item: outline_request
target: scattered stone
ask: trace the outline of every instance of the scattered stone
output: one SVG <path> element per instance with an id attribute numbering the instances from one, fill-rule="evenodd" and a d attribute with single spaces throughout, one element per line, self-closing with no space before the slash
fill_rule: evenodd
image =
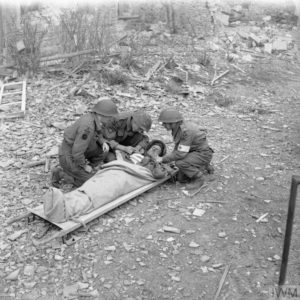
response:
<path id="1" fill-rule="evenodd" d="M 131 282 L 128 280 L 124 280 L 123 283 L 126 287 L 127 286 L 131 285 Z"/>
<path id="2" fill-rule="evenodd" d="M 69 298 L 74 298 L 75 295 L 75 298 L 78 290 L 78 285 L 76 284 L 72 284 L 74 285 L 66 286 L 65 286 L 63 290 L 63 294 L 64 298 L 71 299 Z"/>
<path id="3" fill-rule="evenodd" d="M 202 209 L 197 208 L 193 211 L 193 215 L 196 216 L 200 217 L 203 216 L 203 215 L 206 211 Z"/>
<path id="4" fill-rule="evenodd" d="M 182 231 L 180 229 L 173 227 L 168 226 L 164 226 L 163 229 L 164 232 L 169 232 L 178 234 Z"/>
<path id="5" fill-rule="evenodd" d="M 275 255 L 272 257 L 276 260 L 281 260 L 281 257 L 280 256 L 276 254 L 277 255 Z"/>
<path id="6" fill-rule="evenodd" d="M 13 281 L 18 279 L 18 274 L 19 276 L 20 269 L 18 269 L 12 272 L 4 279 L 9 280 Z"/>
<path id="7" fill-rule="evenodd" d="M 172 280 L 176 282 L 180 282 L 181 281 L 180 277 L 176 276 L 172 276 L 171 279 Z"/>
<path id="8" fill-rule="evenodd" d="M 126 224 L 128 224 L 135 220 L 135 218 L 125 217 L 124 220 Z"/>
<path id="9" fill-rule="evenodd" d="M 256 180 L 259 181 L 264 181 L 265 180 L 264 177 L 257 177 Z"/>
<path id="10" fill-rule="evenodd" d="M 208 272 L 208 268 L 205 266 L 201 266 L 201 269 L 203 273 L 207 273 Z"/>
<path id="11" fill-rule="evenodd" d="M 112 261 L 113 259 L 114 258 L 110 255 L 108 255 L 106 259 L 108 261 Z"/>
<path id="12" fill-rule="evenodd" d="M 280 38 L 276 38 L 278 39 L 274 40 L 272 46 L 273 50 L 282 51 L 286 51 L 288 48 L 288 42 L 285 40 Z"/>
<path id="13" fill-rule="evenodd" d="M 0 161 L 0 167 L 4 169 L 5 169 L 14 163 L 14 160 L 13 159 L 9 159 L 11 160 Z"/>
<path id="14" fill-rule="evenodd" d="M 193 241 L 191 243 L 190 241 L 189 247 L 194 248 L 196 248 L 200 246 L 200 245 Z"/>
<path id="15" fill-rule="evenodd" d="M 22 204 L 26 206 L 32 203 L 33 200 L 31 199 L 26 198 L 21 200 Z"/>
<path id="16" fill-rule="evenodd" d="M 176 238 L 170 237 L 165 240 L 168 242 L 173 242 L 175 239 Z"/>
<path id="17" fill-rule="evenodd" d="M 38 283 L 34 282 L 23 282 L 23 284 L 26 289 L 30 290 Z"/>
<path id="18" fill-rule="evenodd" d="M 35 267 L 32 265 L 26 265 L 24 269 L 24 275 L 29 276 L 29 277 L 33 276 L 35 271 Z"/>
<path id="19" fill-rule="evenodd" d="M 107 289 L 111 289 L 112 285 L 112 284 L 107 283 L 102 286 Z"/>
<path id="20" fill-rule="evenodd" d="M 10 247 L 11 246 L 7 243 L 5 243 L 5 242 L 1 240 L 0 243 L 0 250 L 2 251 Z"/>
<path id="21" fill-rule="evenodd" d="M 133 249 L 133 247 L 125 242 L 123 242 L 123 245 L 126 251 L 129 252 Z"/>
<path id="22" fill-rule="evenodd" d="M 114 246 L 107 246 L 109 247 L 105 247 L 104 250 L 109 251 L 116 251 L 116 247 Z"/>
<path id="23" fill-rule="evenodd" d="M 145 238 L 148 240 L 152 240 L 153 238 L 153 236 L 151 235 L 149 235 Z"/>
<path id="24" fill-rule="evenodd" d="M 44 273 L 48 271 L 48 268 L 43 266 L 38 266 L 36 270 L 36 272 L 37 274 Z"/>
<path id="25" fill-rule="evenodd" d="M 78 289 L 86 289 L 90 286 L 89 285 L 88 283 L 78 282 L 77 283 Z"/>
<path id="26" fill-rule="evenodd" d="M 273 48 L 273 44 L 271 43 L 265 43 L 264 46 L 264 51 L 270 54 L 272 53 Z"/>
<path id="27" fill-rule="evenodd" d="M 165 254 L 161 252 L 160 255 L 160 257 L 165 258 L 169 257 Z"/>
<path id="28" fill-rule="evenodd" d="M 54 257 L 55 260 L 57 261 L 61 261 L 65 258 L 61 256 L 56 254 Z"/>
<path id="29" fill-rule="evenodd" d="M 214 264 L 211 266 L 215 269 L 218 269 L 222 267 L 224 265 L 221 263 L 217 263 L 219 264 Z"/>
<path id="30" fill-rule="evenodd" d="M 29 231 L 26 229 L 22 229 L 24 230 L 20 230 L 8 236 L 8 239 L 12 241 L 16 240 L 17 239 L 22 235 L 27 232 Z"/>
<path id="31" fill-rule="evenodd" d="M 222 231 L 218 233 L 218 237 L 223 238 L 225 238 L 227 236 L 226 232 Z"/>
<path id="32" fill-rule="evenodd" d="M 204 256 L 201 256 L 200 260 L 202 261 L 200 262 L 208 262 L 210 259 L 210 257 L 206 255 L 202 255 Z"/>
<path id="33" fill-rule="evenodd" d="M 89 292 L 89 296 L 94 297 L 92 298 L 96 298 L 100 295 L 99 294 L 98 290 L 93 290 Z"/>
<path id="34" fill-rule="evenodd" d="M 140 286 L 145 284 L 145 281 L 141 279 L 139 279 L 136 283 Z"/>

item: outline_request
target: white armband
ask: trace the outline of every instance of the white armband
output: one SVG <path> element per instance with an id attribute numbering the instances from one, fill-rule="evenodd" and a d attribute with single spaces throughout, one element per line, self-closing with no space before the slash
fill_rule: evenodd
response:
<path id="1" fill-rule="evenodd" d="M 184 152 L 187 153 L 190 151 L 190 146 L 183 145 L 179 144 L 178 147 L 178 151 Z"/>

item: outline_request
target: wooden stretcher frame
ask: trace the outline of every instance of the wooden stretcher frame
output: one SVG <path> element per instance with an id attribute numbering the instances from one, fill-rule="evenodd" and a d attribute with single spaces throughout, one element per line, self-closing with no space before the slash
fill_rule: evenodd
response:
<path id="1" fill-rule="evenodd" d="M 39 240 L 33 240 L 34 245 L 38 246 L 49 242 L 57 238 L 62 238 L 68 234 L 106 213 L 136 197 L 153 188 L 165 182 L 171 178 L 170 174 L 168 176 L 160 180 L 151 183 L 141 187 L 131 192 L 119 197 L 113 201 L 104 205 L 88 214 L 81 216 L 77 218 L 78 222 L 69 221 L 62 223 L 56 223 L 49 220 L 44 214 L 43 205 L 40 205 L 34 208 L 27 208 L 28 212 L 20 216 L 15 217 L 7 222 L 6 225 L 11 224 L 24 218 L 32 216 L 37 216 L 53 224 L 61 230 L 55 233 L 51 236 L 47 238 Z M 178 171 L 175 171 L 173 175 Z"/>

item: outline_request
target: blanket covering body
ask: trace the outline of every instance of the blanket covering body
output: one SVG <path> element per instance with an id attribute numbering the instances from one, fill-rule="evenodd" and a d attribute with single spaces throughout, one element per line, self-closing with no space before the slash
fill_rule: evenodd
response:
<path id="1" fill-rule="evenodd" d="M 103 169 L 99 170 L 94 176 L 87 181 L 80 187 L 73 191 L 64 194 L 58 189 L 52 188 L 44 195 L 44 212 L 46 217 L 52 222 L 61 223 L 78 217 L 102 206 L 114 200 L 123 195 L 135 190 L 157 180 L 153 178 L 151 171 L 144 167 L 123 161 L 113 161 L 104 165 L 103 164 Z"/>

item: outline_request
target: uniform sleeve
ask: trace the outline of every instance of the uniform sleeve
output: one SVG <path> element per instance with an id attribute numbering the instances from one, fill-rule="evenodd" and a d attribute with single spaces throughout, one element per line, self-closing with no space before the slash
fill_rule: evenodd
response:
<path id="1" fill-rule="evenodd" d="M 84 154 L 93 136 L 93 131 L 90 127 L 86 126 L 81 126 L 78 130 L 75 140 L 72 147 L 72 154 L 75 164 L 82 167 L 85 165 L 85 156 Z"/>
<path id="2" fill-rule="evenodd" d="M 113 150 L 115 150 L 119 144 L 117 141 L 113 140 L 109 140 L 108 143 Z"/>
<path id="3" fill-rule="evenodd" d="M 162 160 L 163 163 L 167 163 L 173 161 L 181 160 L 182 159 L 189 153 L 193 138 L 192 135 L 185 131 L 182 134 L 181 138 L 177 147 L 169 154 L 164 156 Z"/>
<path id="4" fill-rule="evenodd" d="M 139 142 L 137 146 L 141 147 L 140 148 L 145 150 L 147 146 L 149 143 L 149 137 L 145 135 L 143 135 L 143 137 L 141 141 Z"/>

